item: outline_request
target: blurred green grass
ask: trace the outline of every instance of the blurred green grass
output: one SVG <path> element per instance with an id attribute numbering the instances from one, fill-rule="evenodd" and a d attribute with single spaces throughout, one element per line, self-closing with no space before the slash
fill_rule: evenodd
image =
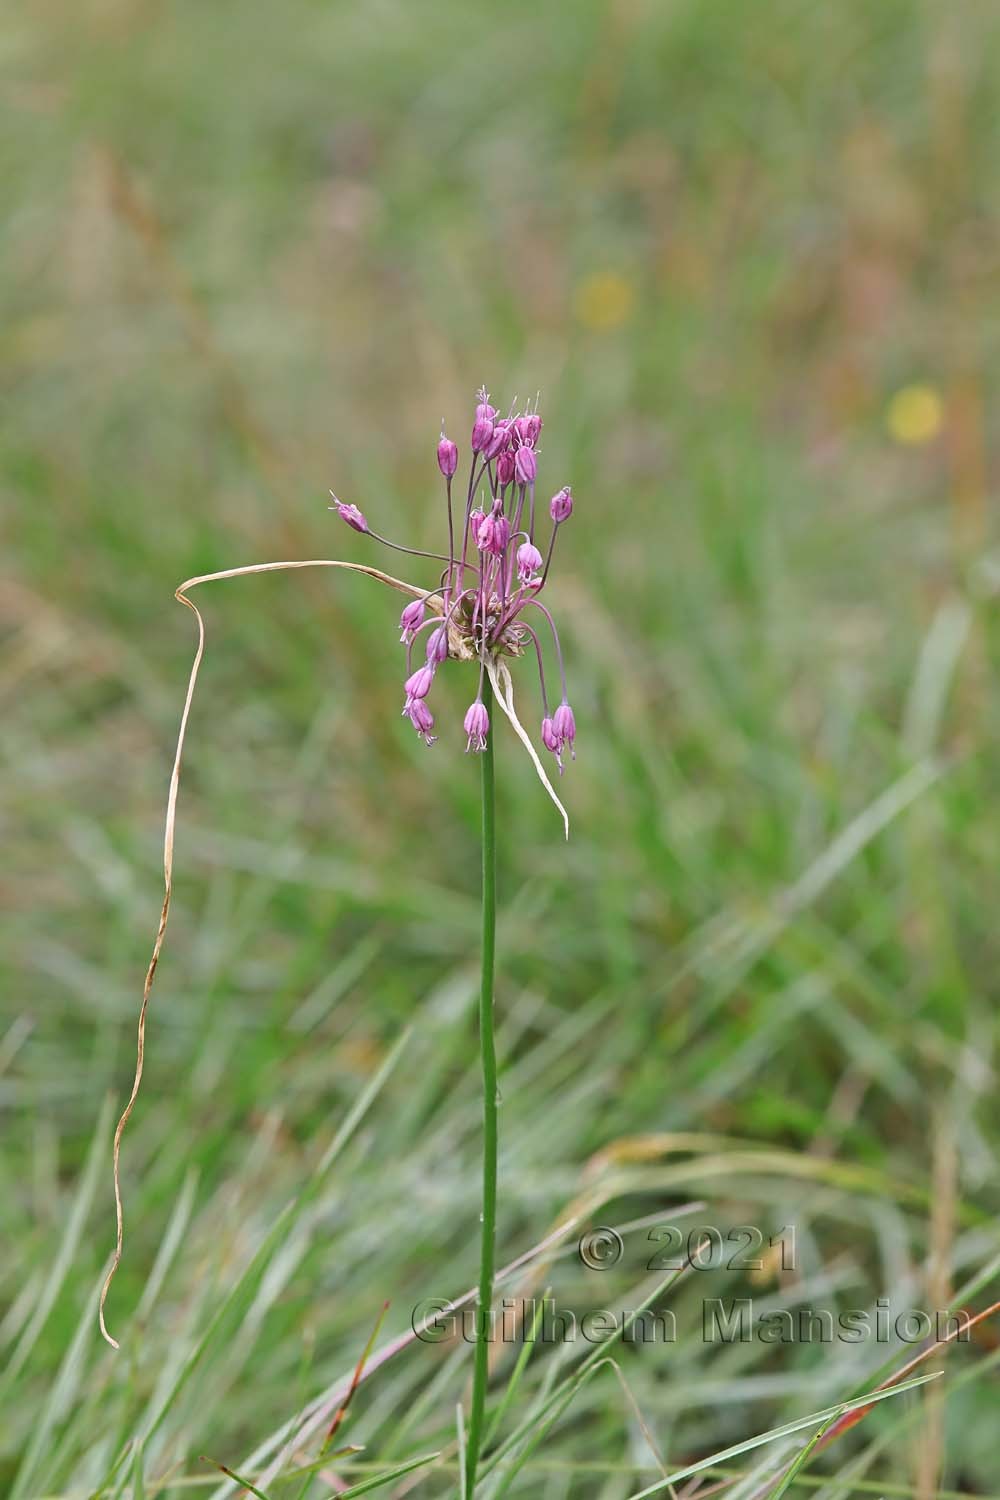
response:
<path id="1" fill-rule="evenodd" d="M 609 1221 L 700 1196 L 715 1222 L 801 1225 L 810 1283 L 861 1306 L 888 1292 L 911 1306 L 961 1284 L 996 1253 L 996 623 L 997 117 L 1000 33 L 986 6 L 643 3 L 637 0 L 490 11 L 457 3 L 166 7 L 51 2 L 4 18 L 1 476 L 6 567 L 0 590 L 4 867 L 0 1061 L 3 1341 L 14 1354 L 0 1452 L 0 1482 L 16 1496 L 89 1494 L 124 1442 L 143 1437 L 147 1495 L 197 1472 L 202 1451 L 235 1465 L 354 1361 L 385 1297 L 395 1333 L 418 1298 L 464 1290 L 475 1264 L 477 1115 L 472 1004 L 477 924 L 476 778 L 461 752 L 462 684 L 444 688 L 441 744 L 426 753 L 398 720 L 397 606 L 365 580 L 315 574 L 237 580 L 203 595 L 210 639 L 182 786 L 174 920 L 151 1014 L 146 1085 L 124 1147 L 128 1251 L 110 1311 L 126 1347 L 117 1360 L 94 1341 L 92 1297 L 114 1228 L 101 1101 L 127 1090 L 141 977 L 158 908 L 162 801 L 193 629 L 171 592 L 189 574 L 281 556 L 371 556 L 325 509 L 328 486 L 421 547 L 440 542 L 442 515 L 433 454 L 440 416 L 462 441 L 473 389 L 543 394 L 545 479 L 578 495 L 552 594 L 566 637 L 580 756 L 564 784 L 575 832 L 568 848 L 519 748 L 501 740 L 502 1260 L 536 1243 L 575 1195 L 589 1155 L 635 1132 L 722 1132 L 819 1162 L 816 1186 L 776 1172 L 629 1169 Z M 696 1338 L 627 1366 L 660 1447 L 678 1461 L 841 1397 L 885 1351 L 710 1350 Z M 317 1199 L 207 1346 L 184 1394 L 149 1431 L 170 1379 L 407 1025 L 412 1037 Z M 523 1471 L 516 1494 L 630 1493 L 641 1480 L 613 1472 L 575 1482 L 569 1464 L 651 1463 L 619 1388 L 603 1387 L 547 1441 L 552 1470 Z M 366 1386 L 352 1423 L 379 1460 L 448 1440 L 466 1366 L 453 1359 L 403 1442 L 393 1425 L 441 1363 L 425 1349 Z M 949 1356 L 966 1377 L 948 1398 L 943 1486 L 1000 1491 L 995 1453 L 982 1434 L 996 1382 L 977 1348 Z M 921 1490 L 937 1467 L 934 1397 L 908 1397 L 917 1426 L 878 1449 L 893 1402 L 858 1429 L 856 1472 Z M 881 1193 L 825 1182 L 828 1158 L 865 1167 Z M 50 1277 L 73 1202 L 81 1216 L 62 1278 Z M 147 1279 L 171 1222 L 179 1235 L 159 1289 Z M 610 1296 L 578 1273 L 566 1297 Z M 449 1493 L 441 1472 L 415 1492 Z"/>

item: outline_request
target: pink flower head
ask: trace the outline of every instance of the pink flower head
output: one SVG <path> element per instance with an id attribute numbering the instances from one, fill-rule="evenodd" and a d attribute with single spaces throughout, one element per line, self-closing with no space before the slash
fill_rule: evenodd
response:
<path id="1" fill-rule="evenodd" d="M 503 513 L 501 501 L 497 501 L 490 514 L 484 517 L 478 526 L 476 534 L 476 545 L 482 551 L 497 556 L 502 556 L 508 546 L 510 538 L 510 522 Z"/>
<path id="2" fill-rule="evenodd" d="M 569 518 L 573 510 L 573 497 L 569 486 L 565 486 L 552 497 L 550 504 L 550 515 L 553 522 L 557 525 Z"/>
<path id="3" fill-rule="evenodd" d="M 523 582 L 527 583 L 542 569 L 543 561 L 540 551 L 531 543 L 526 541 L 519 546 L 516 554 L 518 578 Z"/>
<path id="4" fill-rule="evenodd" d="M 426 697 L 432 685 L 434 676 L 434 665 L 426 664 L 418 669 L 406 679 L 404 687 L 408 699 L 421 699 Z"/>
<path id="5" fill-rule="evenodd" d="M 408 717 L 414 728 L 428 745 L 434 743 L 435 737 L 429 732 L 433 729 L 434 721 L 433 715 L 422 698 L 409 698 L 406 703 L 402 712 L 404 717 Z"/>
<path id="6" fill-rule="evenodd" d="M 442 546 L 426 551 L 386 542 L 397 550 L 431 560 L 434 569 L 423 590 L 406 604 L 400 615 L 400 639 L 408 647 L 404 713 L 420 736 L 431 744 L 434 719 L 427 702 L 437 672 L 446 661 L 474 665 L 480 670 L 480 691 L 463 719 L 469 751 L 481 751 L 489 744 L 490 713 L 482 700 L 484 673 L 504 672 L 508 661 L 527 656 L 537 663 L 543 710 L 541 741 L 563 770 L 564 752 L 575 753 L 575 720 L 566 697 L 566 673 L 557 624 L 542 596 L 552 571 L 556 532 L 573 511 L 573 496 L 567 485 L 551 497 L 548 519 L 535 505 L 539 440 L 543 424 L 537 409 L 502 418 L 483 387 L 477 394 L 467 488 L 455 497 L 452 481 L 458 471 L 459 451 L 442 426 L 436 454 L 439 471 L 447 482 L 447 533 Z M 370 529 L 361 509 L 332 497 L 334 508 L 346 524 L 378 541 L 388 541 Z M 550 715 L 546 676 L 548 652 L 553 651 L 561 689 L 561 702 Z M 412 656 L 415 640 L 426 633 L 425 651 Z M 419 591 L 404 583 L 411 595 Z"/>
<path id="7" fill-rule="evenodd" d="M 483 703 L 478 698 L 467 710 L 464 721 L 464 729 L 468 736 L 467 745 L 467 751 L 481 752 L 485 750 L 490 726 L 488 711 Z"/>
<path id="8" fill-rule="evenodd" d="M 514 455 L 509 449 L 500 453 L 497 458 L 496 467 L 497 484 L 501 489 L 513 482 L 515 471 L 515 460 Z"/>
<path id="9" fill-rule="evenodd" d="M 441 436 L 437 448 L 437 459 L 440 471 L 445 478 L 449 479 L 455 474 L 458 463 L 458 449 L 456 444 L 446 437 L 442 428 Z"/>
<path id="10" fill-rule="evenodd" d="M 534 450 L 526 444 L 522 444 L 515 453 L 515 475 L 519 484 L 533 484 L 535 480 L 537 471 L 537 459 Z"/>
<path id="11" fill-rule="evenodd" d="M 441 624 L 429 634 L 426 650 L 426 656 L 428 663 L 437 664 L 445 661 L 448 656 L 448 636 L 446 624 Z"/>
<path id="12" fill-rule="evenodd" d="M 367 533 L 369 529 L 367 521 L 361 510 L 354 504 L 346 504 L 334 496 L 335 506 L 330 509 L 336 509 L 340 518 L 359 533 Z"/>
<path id="13" fill-rule="evenodd" d="M 400 616 L 401 643 L 408 644 L 413 640 L 415 633 L 423 623 L 425 615 L 425 605 L 423 599 L 415 599 L 405 606 Z"/>

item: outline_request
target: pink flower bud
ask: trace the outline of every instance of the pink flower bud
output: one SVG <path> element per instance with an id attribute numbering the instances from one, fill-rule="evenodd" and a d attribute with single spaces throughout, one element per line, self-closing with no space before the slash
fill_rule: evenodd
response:
<path id="1" fill-rule="evenodd" d="M 484 704 L 478 698 L 467 710 L 464 721 L 464 729 L 468 736 L 467 745 L 467 751 L 480 752 L 485 750 L 490 726 L 488 712 Z"/>
<path id="2" fill-rule="evenodd" d="M 537 442 L 542 426 L 542 420 L 537 413 L 529 413 L 519 416 L 515 421 L 515 431 L 521 443 L 534 448 Z"/>
<path id="3" fill-rule="evenodd" d="M 523 445 L 515 452 L 515 475 L 519 484 L 531 484 L 535 481 L 537 470 L 537 461 L 535 453 L 530 446 Z"/>
<path id="4" fill-rule="evenodd" d="M 478 415 L 478 412 L 487 410 L 492 412 L 492 408 L 484 408 L 480 406 L 477 410 L 477 416 L 474 423 L 471 436 L 471 446 L 473 453 L 479 453 L 486 449 L 492 440 L 494 432 L 494 425 L 491 417 Z"/>
<path id="5" fill-rule="evenodd" d="M 489 403 L 488 394 L 483 387 L 477 393 L 479 400 L 476 409 L 476 419 L 483 418 L 494 421 L 496 417 L 496 409 Z"/>
<path id="6" fill-rule="evenodd" d="M 574 741 L 575 737 L 575 721 L 573 712 L 568 703 L 563 702 L 557 709 L 553 719 L 553 726 L 554 732 L 560 743 L 560 750 L 565 744 L 570 747 L 571 756 L 575 759 Z"/>
<path id="7" fill-rule="evenodd" d="M 443 624 L 435 628 L 429 635 L 426 650 L 426 658 L 428 663 L 433 664 L 444 662 L 448 656 L 448 640 L 447 627 Z"/>
<path id="8" fill-rule="evenodd" d="M 476 533 L 476 545 L 480 550 L 498 556 L 504 554 L 510 539 L 510 522 L 503 514 L 501 504 L 498 500 L 489 515 L 485 516 L 479 524 Z"/>
<path id="9" fill-rule="evenodd" d="M 492 436 L 485 449 L 485 456 L 489 459 L 495 458 L 509 448 L 512 440 L 511 435 L 510 425 L 506 420 L 495 423 Z"/>
<path id="10" fill-rule="evenodd" d="M 569 518 L 573 510 L 573 499 L 569 485 L 565 486 L 552 497 L 550 504 L 550 515 L 553 522 L 559 524 Z"/>
<path id="11" fill-rule="evenodd" d="M 369 529 L 366 519 L 361 511 L 356 505 L 343 503 L 334 495 L 335 506 L 329 509 L 336 509 L 340 518 L 359 533 L 367 533 Z"/>
<path id="12" fill-rule="evenodd" d="M 555 754 L 561 774 L 563 768 L 562 757 L 563 748 L 568 744 L 572 756 L 575 760 L 574 742 L 575 738 L 575 722 L 572 710 L 565 701 L 557 709 L 554 717 L 545 717 L 542 722 L 541 737 L 544 747 Z"/>
<path id="13" fill-rule="evenodd" d="M 409 644 L 412 640 L 417 629 L 422 625 L 425 615 L 425 605 L 423 599 L 414 599 L 403 609 L 400 620 L 401 635 L 400 639 L 402 644 Z"/>
<path id="14" fill-rule="evenodd" d="M 529 582 L 541 569 L 543 561 L 540 551 L 530 542 L 524 542 L 518 549 L 516 553 L 518 577 L 523 582 Z"/>
<path id="15" fill-rule="evenodd" d="M 434 724 L 433 715 L 422 698 L 409 698 L 402 712 L 404 717 L 408 717 L 415 730 L 425 741 L 429 745 L 435 741 L 430 732 Z"/>
<path id="16" fill-rule="evenodd" d="M 456 444 L 445 436 L 443 430 L 437 449 L 437 459 L 440 471 L 446 479 L 450 478 L 455 474 L 458 463 L 458 449 Z"/>
<path id="17" fill-rule="evenodd" d="M 426 697 L 432 685 L 434 677 L 434 667 L 428 664 L 419 668 L 405 681 L 404 688 L 408 699 L 421 699 Z"/>
<path id="18" fill-rule="evenodd" d="M 508 450 L 500 453 L 496 460 L 497 483 L 501 488 L 505 487 L 513 481 L 515 472 L 515 463 L 514 454 Z"/>

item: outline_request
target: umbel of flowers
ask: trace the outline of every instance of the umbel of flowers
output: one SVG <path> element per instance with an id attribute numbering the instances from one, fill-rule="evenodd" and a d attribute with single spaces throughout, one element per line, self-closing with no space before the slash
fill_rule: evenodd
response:
<path id="1" fill-rule="evenodd" d="M 484 389 L 479 390 L 471 432 L 468 476 L 463 503 L 453 492 L 460 459 L 458 446 L 441 431 L 436 460 L 444 482 L 448 533 L 447 553 L 428 553 L 396 544 L 372 530 L 359 507 L 334 498 L 338 514 L 350 527 L 392 548 L 444 563 L 437 585 L 404 607 L 400 621 L 401 641 L 408 650 L 403 713 L 427 744 L 434 743 L 434 716 L 429 702 L 438 670 L 450 659 L 479 662 L 479 686 L 463 720 L 468 751 L 484 750 L 490 728 L 488 711 L 483 699 L 483 681 L 488 665 L 532 651 L 537 662 L 542 708 L 540 739 L 562 769 L 565 750 L 574 756 L 575 720 L 567 698 L 564 663 L 555 621 L 540 597 L 548 580 L 558 531 L 574 510 L 570 486 L 559 488 L 548 502 L 544 551 L 539 537 L 536 486 L 543 420 L 535 408 L 501 417 Z M 559 678 L 559 697 L 553 707 L 546 684 L 540 629 L 551 637 Z"/>

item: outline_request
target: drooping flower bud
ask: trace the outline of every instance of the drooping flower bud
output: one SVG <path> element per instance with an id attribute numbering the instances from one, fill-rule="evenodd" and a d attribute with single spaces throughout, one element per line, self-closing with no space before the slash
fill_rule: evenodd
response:
<path id="1" fill-rule="evenodd" d="M 517 550 L 516 556 L 518 577 L 523 582 L 529 582 L 539 571 L 543 564 L 543 559 L 539 550 L 530 542 L 525 541 Z"/>
<path id="2" fill-rule="evenodd" d="M 485 750 L 490 726 L 488 711 L 483 703 L 478 698 L 467 710 L 464 720 L 464 729 L 468 736 L 467 745 L 467 751 L 480 752 Z"/>
<path id="3" fill-rule="evenodd" d="M 543 424 L 540 416 L 536 413 L 528 413 L 520 416 L 515 420 L 515 430 L 521 443 L 534 448 L 537 442 Z"/>
<path id="4" fill-rule="evenodd" d="M 491 550 L 493 541 L 494 527 L 492 514 L 484 516 L 474 525 L 473 537 L 476 547 L 483 551 Z"/>
<path id="5" fill-rule="evenodd" d="M 557 525 L 569 518 L 573 510 L 573 497 L 569 486 L 565 486 L 552 497 L 550 504 L 550 515 L 553 522 Z"/>
<path id="6" fill-rule="evenodd" d="M 515 459 L 513 453 L 508 450 L 499 454 L 496 461 L 497 482 L 499 487 L 504 488 L 513 481 L 515 472 Z"/>
<path id="7" fill-rule="evenodd" d="M 447 627 L 443 624 L 436 627 L 429 635 L 426 650 L 426 658 L 429 664 L 437 664 L 445 661 L 448 656 L 448 640 Z"/>
<path id="8" fill-rule="evenodd" d="M 522 445 L 517 450 L 515 454 L 515 475 L 519 484 L 531 484 L 535 481 L 537 470 L 537 459 L 534 451 L 530 446 Z"/>
<path id="9" fill-rule="evenodd" d="M 541 739 L 545 748 L 555 755 L 560 774 L 564 773 L 563 768 L 562 752 L 564 741 L 556 729 L 554 718 L 546 716 L 542 721 L 541 730 Z"/>
<path id="10" fill-rule="evenodd" d="M 575 721 L 573 712 L 568 703 L 564 701 L 557 709 L 553 719 L 553 730 L 559 741 L 560 751 L 565 744 L 569 746 L 572 758 L 575 759 L 574 741 L 575 737 Z"/>
<path id="11" fill-rule="evenodd" d="M 415 730 L 425 741 L 429 745 L 433 743 L 435 737 L 430 734 L 434 724 L 433 715 L 422 698 L 409 698 L 402 711 L 403 716 L 408 717 Z"/>
<path id="12" fill-rule="evenodd" d="M 336 509 L 340 518 L 359 533 L 367 533 L 369 529 L 365 516 L 356 505 L 343 503 L 334 495 L 335 506 L 329 509 Z"/>
<path id="13" fill-rule="evenodd" d="M 489 403 L 488 394 L 484 388 L 480 388 L 478 393 L 479 401 L 476 408 L 476 419 L 484 418 L 493 422 L 496 417 L 496 409 Z"/>
<path id="14" fill-rule="evenodd" d="M 501 501 L 496 501 L 490 514 L 484 517 L 479 524 L 476 531 L 476 545 L 480 550 L 498 556 L 503 555 L 510 540 L 510 522 L 503 513 Z"/>
<path id="15" fill-rule="evenodd" d="M 405 606 L 401 614 L 400 621 L 401 634 L 400 641 L 404 644 L 409 644 L 412 640 L 416 631 L 423 623 L 425 616 L 425 605 L 423 599 L 415 599 Z"/>
<path id="16" fill-rule="evenodd" d="M 445 478 L 449 479 L 455 474 L 458 463 L 458 449 L 456 444 L 446 437 L 442 428 L 441 436 L 437 448 L 437 459 L 440 471 Z"/>
<path id="17" fill-rule="evenodd" d="M 404 689 L 407 695 L 407 699 L 421 699 L 426 697 L 433 683 L 434 675 L 434 668 L 430 663 L 419 668 L 407 678 L 404 684 Z"/>

